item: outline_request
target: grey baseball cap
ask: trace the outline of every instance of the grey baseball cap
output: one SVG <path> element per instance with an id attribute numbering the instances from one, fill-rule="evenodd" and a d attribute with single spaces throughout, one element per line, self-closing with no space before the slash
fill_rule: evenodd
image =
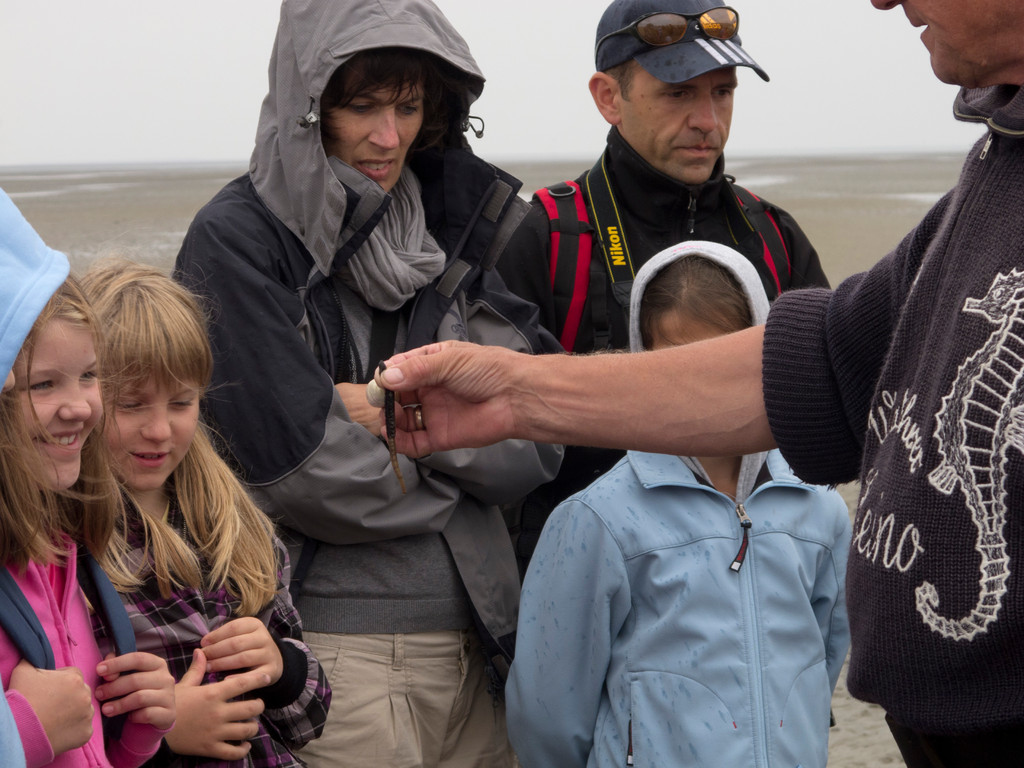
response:
<path id="1" fill-rule="evenodd" d="M 615 0 L 605 11 L 598 25 L 595 50 L 596 67 L 598 71 L 606 71 L 633 58 L 649 73 L 663 82 L 680 83 L 714 70 L 738 66 L 751 68 L 765 81 L 769 80 L 768 75 L 742 47 L 738 34 L 727 40 L 716 39 L 703 33 L 697 19 L 703 12 L 724 6 L 714 0 Z M 643 17 L 661 13 L 673 13 L 688 17 L 691 21 L 684 37 L 678 42 L 661 46 L 652 46 L 626 31 L 615 35 Z"/>

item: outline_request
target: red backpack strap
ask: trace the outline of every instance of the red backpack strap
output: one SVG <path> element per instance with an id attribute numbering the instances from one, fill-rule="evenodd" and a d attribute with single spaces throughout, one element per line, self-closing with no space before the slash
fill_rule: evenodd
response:
<path id="1" fill-rule="evenodd" d="M 742 211 L 748 222 L 759 235 L 763 245 L 763 258 L 773 277 L 777 293 L 781 293 L 784 287 L 780 275 L 785 274 L 787 286 L 792 273 L 790 256 L 777 221 L 761 200 L 750 191 L 733 183 L 732 188 Z"/>
<path id="2" fill-rule="evenodd" d="M 556 311 L 559 340 L 565 350 L 571 352 L 575 344 L 590 283 L 590 265 L 593 242 L 593 228 L 589 221 L 586 204 L 577 182 L 566 181 L 535 191 L 535 197 L 541 202 L 550 221 L 551 244 L 550 249 L 550 276 Z"/>

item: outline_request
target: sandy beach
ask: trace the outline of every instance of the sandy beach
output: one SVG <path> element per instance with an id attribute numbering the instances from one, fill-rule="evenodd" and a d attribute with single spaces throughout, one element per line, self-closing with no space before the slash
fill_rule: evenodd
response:
<path id="1" fill-rule="evenodd" d="M 742 185 L 792 212 L 819 251 L 826 272 L 834 285 L 850 275 L 868 268 L 901 240 L 935 201 L 954 184 L 963 158 L 959 155 L 730 159 L 728 169 Z M 74 270 L 82 270 L 97 256 L 118 253 L 169 269 L 193 214 L 228 180 L 245 172 L 245 163 L 232 166 L 206 166 L 134 168 L 0 169 L 0 186 L 7 192 L 48 244 L 69 254 Z M 841 679 L 832 703 L 838 725 L 831 732 L 829 765 L 839 768 L 870 768 L 903 765 L 878 707 L 852 699 Z M 576 176 L 590 165 L 586 161 L 578 163 L 504 163 L 505 167 L 524 181 L 524 190 Z M 840 488 L 852 509 L 858 491 L 854 485 Z"/>

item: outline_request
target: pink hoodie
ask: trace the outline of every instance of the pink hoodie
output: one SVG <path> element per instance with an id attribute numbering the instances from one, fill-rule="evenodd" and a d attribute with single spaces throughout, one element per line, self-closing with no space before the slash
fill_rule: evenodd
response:
<path id="1" fill-rule="evenodd" d="M 6 633 L 0 627 L 0 677 L 24 747 L 28 768 L 40 766 L 106 768 L 134 768 L 153 755 L 164 733 L 150 725 L 126 722 L 120 739 L 105 748 L 100 703 L 94 696 L 93 734 L 90 740 L 82 746 L 56 756 L 38 718 L 26 699 L 18 691 L 8 690 L 11 673 L 22 657 Z M 68 545 L 66 566 L 42 566 L 32 562 L 23 574 L 12 568 L 11 573 L 38 617 L 52 647 L 57 668 L 73 666 L 80 669 L 87 684 L 94 690 L 101 681 L 95 669 L 103 658 L 92 631 L 90 616 L 76 577 L 77 560 L 75 547 Z"/>

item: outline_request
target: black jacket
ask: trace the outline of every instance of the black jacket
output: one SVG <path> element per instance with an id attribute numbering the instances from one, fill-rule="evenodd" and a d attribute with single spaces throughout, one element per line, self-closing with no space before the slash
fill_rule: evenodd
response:
<path id="1" fill-rule="evenodd" d="M 767 201 L 760 201 L 777 224 L 790 259 L 786 269 L 775 269 L 765 260 L 765 242 L 741 210 L 732 187 L 732 179 L 724 174 L 724 159 L 720 159 L 709 181 L 696 187 L 681 183 L 652 168 L 613 128 L 608 135 L 606 165 L 636 270 L 657 253 L 677 243 L 690 240 L 708 240 L 730 246 L 748 258 L 757 270 L 770 301 L 791 288 L 829 287 L 817 253 L 792 216 Z M 539 306 L 541 324 L 559 338 L 565 318 L 552 287 L 550 275 L 551 248 L 550 219 L 541 203 L 534 197 L 529 213 L 514 233 L 496 267 L 512 292 Z M 547 515 L 560 501 L 591 483 L 624 455 L 621 451 L 575 447 L 567 450 L 558 476 L 525 499 L 519 518 L 517 549 L 521 571 L 525 567 Z M 612 294 L 609 279 L 602 282 L 593 279 L 572 352 L 584 353 L 596 350 L 593 314 L 605 312 L 610 349 L 628 349 L 628 325 L 625 313 Z M 591 264 L 604 264 L 600 241 L 595 235 Z"/>
<path id="2" fill-rule="evenodd" d="M 794 288 L 829 286 L 815 250 L 792 216 L 767 201 L 761 201 L 777 223 L 790 257 L 788 273 L 774 273 L 763 257 L 764 243 L 739 209 L 730 178 L 724 174 L 724 161 L 720 159 L 709 181 L 697 187 L 686 185 L 660 173 L 643 160 L 613 128 L 608 137 L 607 166 L 637 270 L 657 252 L 683 241 L 704 240 L 726 244 L 746 256 L 756 267 L 770 301 L 783 291 Z M 551 243 L 549 218 L 542 205 L 535 199 L 528 214 L 510 241 L 498 264 L 498 270 L 511 291 L 539 306 L 541 323 L 557 337 L 560 332 L 549 273 Z M 612 332 L 611 347 L 617 349 L 629 348 L 624 314 L 609 292 L 605 304 Z M 594 351 L 592 314 L 594 302 L 588 299 L 573 352 Z M 595 236 L 592 260 L 604 261 L 599 240 Z M 692 197 L 696 196 L 696 212 L 690 212 Z"/>

